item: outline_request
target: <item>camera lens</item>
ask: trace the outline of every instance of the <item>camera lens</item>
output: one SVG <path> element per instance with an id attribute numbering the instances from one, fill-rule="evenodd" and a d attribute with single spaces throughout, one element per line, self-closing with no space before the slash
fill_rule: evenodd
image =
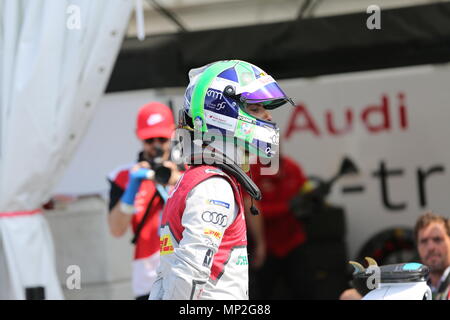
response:
<path id="1" fill-rule="evenodd" d="M 159 166 L 155 171 L 155 180 L 156 182 L 164 185 L 167 184 L 171 176 L 171 169 L 168 168 L 163 166 Z"/>

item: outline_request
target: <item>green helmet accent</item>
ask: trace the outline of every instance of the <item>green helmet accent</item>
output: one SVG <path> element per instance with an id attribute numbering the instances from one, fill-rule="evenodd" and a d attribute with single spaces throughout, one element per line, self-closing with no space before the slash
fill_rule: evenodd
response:
<path id="1" fill-rule="evenodd" d="M 220 61 L 209 66 L 201 75 L 194 89 L 192 94 L 191 105 L 191 113 L 192 119 L 200 118 L 202 121 L 202 126 L 200 131 L 204 132 L 208 131 L 206 124 L 206 120 L 204 114 L 204 110 L 205 96 L 209 87 L 214 79 L 221 73 L 231 67 L 237 64 L 237 61 Z M 194 129 L 200 129 L 194 127 Z"/>

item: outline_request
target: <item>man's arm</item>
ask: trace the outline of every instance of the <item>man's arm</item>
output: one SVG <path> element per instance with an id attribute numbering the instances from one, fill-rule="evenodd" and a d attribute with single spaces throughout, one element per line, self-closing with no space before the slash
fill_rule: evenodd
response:
<path id="1" fill-rule="evenodd" d="M 134 207 L 134 199 L 142 181 L 145 177 L 149 167 L 148 162 L 140 162 L 133 167 L 130 171 L 128 184 L 125 190 L 113 182 L 111 180 L 110 201 L 109 207 L 111 212 L 108 216 L 108 222 L 111 234 L 116 237 L 120 237 L 125 234 L 131 222 L 132 217 L 135 212 Z"/>
<path id="2" fill-rule="evenodd" d="M 174 249 L 175 259 L 170 274 L 163 278 L 164 295 L 162 299 L 198 299 L 201 295 L 202 290 L 209 278 L 213 259 L 218 250 L 225 231 L 233 222 L 238 211 L 231 186 L 225 179 L 218 177 L 212 177 L 197 185 L 189 194 L 186 201 L 186 207 L 182 219 L 182 225 L 184 229 L 178 248 Z M 212 219 L 220 215 L 221 219 Z"/>
<path id="3" fill-rule="evenodd" d="M 254 248 L 252 254 L 249 258 L 251 267 L 256 268 L 256 269 L 262 266 L 265 260 L 266 256 L 266 246 L 264 234 L 264 223 L 261 211 L 258 215 L 254 215 L 250 213 L 250 208 L 252 204 L 249 196 L 244 197 L 245 213 L 248 229 L 254 243 Z"/>
<path id="4" fill-rule="evenodd" d="M 132 215 L 123 213 L 120 208 L 120 203 L 118 202 L 113 208 L 108 216 L 108 222 L 110 229 L 111 234 L 115 237 L 119 237 L 123 236 L 126 232 L 131 222 L 132 216 Z"/>
<path id="5" fill-rule="evenodd" d="M 341 293 L 339 300 L 361 300 L 362 298 L 362 296 L 356 291 L 358 290 L 351 288 L 353 289 L 348 289 Z"/>
<path id="6" fill-rule="evenodd" d="M 115 237 L 120 237 L 125 234 L 132 219 L 132 215 L 123 213 L 120 209 L 120 200 L 125 190 L 120 187 L 119 185 L 114 182 L 109 180 L 111 185 L 109 201 L 109 209 L 108 222 L 111 234 Z"/>
<path id="7" fill-rule="evenodd" d="M 113 236 L 120 237 L 125 234 L 131 222 L 132 217 L 135 212 L 133 206 L 135 194 L 136 194 L 139 188 L 141 181 L 148 178 L 148 174 L 146 174 L 150 168 L 148 162 L 142 161 L 135 165 L 130 171 L 130 181 L 125 191 L 118 185 L 111 181 L 110 201 L 109 208 L 110 212 L 108 219 L 110 230 Z M 164 165 L 171 169 L 172 173 L 168 185 L 173 185 L 177 182 L 181 175 L 181 172 L 176 168 L 176 164 L 170 161 L 166 161 Z M 134 191 L 129 189 L 134 188 Z"/>

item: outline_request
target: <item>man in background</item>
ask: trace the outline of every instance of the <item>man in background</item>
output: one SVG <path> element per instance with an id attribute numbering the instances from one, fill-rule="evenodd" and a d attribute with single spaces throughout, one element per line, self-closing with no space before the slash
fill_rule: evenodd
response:
<path id="1" fill-rule="evenodd" d="M 132 276 L 132 286 L 135 297 L 139 300 L 147 300 L 156 275 L 156 270 L 159 264 L 159 251 L 160 247 L 159 234 L 160 216 L 167 198 L 167 187 L 175 184 L 181 174 L 174 163 L 169 161 L 171 147 L 170 142 L 174 129 L 174 120 L 172 112 L 169 107 L 160 103 L 154 102 L 142 106 L 138 113 L 136 129 L 136 135 L 142 143 L 142 150 L 139 154 L 136 162 L 120 167 L 111 173 L 108 178 L 111 185 L 109 209 L 110 213 L 108 219 L 110 230 L 113 236 L 118 237 L 123 236 L 131 224 L 134 235 L 133 242 L 135 249 Z M 166 186 L 154 182 L 154 167 L 163 161 L 165 166 L 171 168 L 171 176 Z"/>
<path id="2" fill-rule="evenodd" d="M 431 212 L 427 212 L 418 219 L 415 228 L 415 234 L 419 255 L 423 264 L 429 267 L 430 271 L 429 275 L 428 284 L 432 290 L 433 300 L 450 300 L 450 221 L 449 219 Z"/>
<path id="3" fill-rule="evenodd" d="M 267 251 L 267 257 L 261 266 L 258 260 L 254 261 L 250 258 L 252 288 L 251 293 L 251 299 L 310 299 L 311 295 L 308 291 L 313 285 L 307 270 L 307 261 L 303 245 L 306 240 L 306 234 L 302 224 L 295 216 L 290 207 L 290 202 L 304 187 L 307 180 L 299 164 L 287 156 L 280 154 L 280 170 L 274 175 L 261 175 L 263 164 L 258 163 L 251 166 L 251 177 L 262 193 L 262 200 L 258 202 L 263 224 L 265 244 Z"/>
<path id="4" fill-rule="evenodd" d="M 431 287 L 433 300 L 450 300 L 450 221 L 449 219 L 431 212 L 427 212 L 419 217 L 415 226 L 415 236 L 417 248 L 421 261 L 425 265 L 430 269 L 429 277 L 427 283 Z M 363 298 L 355 289 L 349 289 L 341 293 L 340 300 L 355 300 Z"/>

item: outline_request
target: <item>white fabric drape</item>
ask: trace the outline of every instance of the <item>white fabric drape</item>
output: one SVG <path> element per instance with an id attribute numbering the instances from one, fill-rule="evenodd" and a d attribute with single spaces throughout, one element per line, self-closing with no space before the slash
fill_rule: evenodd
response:
<path id="1" fill-rule="evenodd" d="M 134 2 L 129 0 L 0 0 L 0 238 L 0 254 L 6 257 L 9 287 L 0 283 L 0 296 L 15 299 L 25 299 L 25 287 L 44 286 L 47 299 L 61 299 L 62 295 L 55 269 L 52 239 L 46 222 L 42 214 L 19 216 L 14 212 L 36 210 L 50 198 L 51 192 L 63 172 L 88 126 L 96 105 L 105 88 L 125 31 Z"/>

